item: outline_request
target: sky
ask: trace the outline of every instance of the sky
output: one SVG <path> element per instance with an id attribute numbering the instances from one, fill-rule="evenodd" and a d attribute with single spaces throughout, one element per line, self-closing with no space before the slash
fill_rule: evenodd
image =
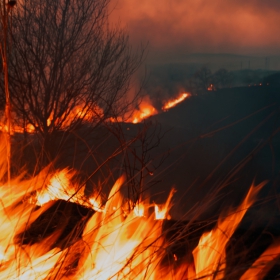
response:
<path id="1" fill-rule="evenodd" d="M 115 21 L 120 21 L 123 27 L 125 27 L 129 34 L 133 45 L 148 44 L 148 48 L 149 52 L 148 59 L 156 58 L 170 60 L 177 58 L 177 60 L 184 55 L 195 53 L 229 53 L 245 55 L 259 55 L 263 56 L 276 55 L 280 54 L 280 0 L 274 0 L 181 0 L 111 0 L 115 9 L 110 17 Z"/>

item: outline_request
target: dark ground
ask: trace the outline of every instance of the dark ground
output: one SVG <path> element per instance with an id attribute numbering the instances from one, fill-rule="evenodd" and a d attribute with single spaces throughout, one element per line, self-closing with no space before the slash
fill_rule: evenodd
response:
<path id="1" fill-rule="evenodd" d="M 162 183 L 158 186 L 157 191 L 173 186 L 178 190 L 175 196 L 176 205 L 172 213 L 180 216 L 197 203 L 207 203 L 210 199 L 218 201 L 211 209 L 223 208 L 236 203 L 244 196 L 252 183 L 257 184 L 265 180 L 269 181 L 261 192 L 259 204 L 268 200 L 264 207 L 256 207 L 256 211 L 261 209 L 261 215 L 257 215 L 260 221 L 267 217 L 271 217 L 271 213 L 279 213 L 280 137 L 279 131 L 280 127 L 280 88 L 265 86 L 253 87 L 224 89 L 201 96 L 192 97 L 168 112 L 153 117 L 162 125 L 164 131 L 170 129 L 161 142 L 162 146 L 171 148 L 170 155 L 160 170 L 154 172 L 154 176 L 158 175 L 162 179 Z M 219 197 L 212 197 L 216 189 L 223 187 Z M 208 210 L 205 217 L 211 215 Z"/>

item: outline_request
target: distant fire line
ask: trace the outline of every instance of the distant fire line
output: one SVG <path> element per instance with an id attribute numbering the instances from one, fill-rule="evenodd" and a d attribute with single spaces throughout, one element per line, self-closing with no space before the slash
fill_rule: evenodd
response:
<path id="1" fill-rule="evenodd" d="M 140 102 L 139 108 L 134 110 L 128 114 L 131 116 L 127 118 L 123 117 L 109 118 L 108 121 L 111 122 L 121 122 L 137 124 L 150 117 L 159 113 L 157 109 L 150 103 L 152 103 L 149 98 L 145 98 L 141 104 Z M 71 119 L 79 118 L 83 118 L 85 122 L 90 122 L 94 115 L 103 116 L 103 110 L 96 105 L 93 112 L 92 110 L 89 110 L 86 106 L 80 105 L 74 108 L 73 112 L 69 114 L 64 123 L 65 127 L 71 122 Z M 166 101 L 162 107 L 162 111 L 165 112 L 174 107 L 183 101 L 187 98 L 191 96 L 191 94 L 185 92 L 180 94 L 177 98 Z M 31 124 L 26 124 L 24 128 L 19 125 L 13 124 L 11 130 L 11 134 L 18 133 L 27 133 L 31 134 L 36 132 L 36 128 Z M 4 123 L 0 123 L 0 131 L 6 131 L 7 127 Z M 53 117 L 52 114 L 47 121 L 48 127 L 52 123 Z"/>
<path id="2" fill-rule="evenodd" d="M 167 111 L 169 109 L 176 106 L 178 104 L 185 100 L 187 98 L 191 96 L 191 94 L 189 93 L 183 93 L 181 94 L 180 94 L 178 98 L 167 101 L 162 108 L 163 111 Z"/>

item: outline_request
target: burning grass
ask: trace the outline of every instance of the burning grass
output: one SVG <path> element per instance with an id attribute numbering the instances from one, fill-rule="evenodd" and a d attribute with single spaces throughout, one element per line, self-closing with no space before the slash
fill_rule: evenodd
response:
<path id="1" fill-rule="evenodd" d="M 106 200 L 101 199 L 99 195 L 84 196 L 84 186 L 73 180 L 75 172 L 66 169 L 52 172 L 47 167 L 37 175 L 27 180 L 21 175 L 6 183 L 5 141 L 2 141 L 0 160 L 1 200 L 0 214 L 1 226 L 0 251 L 0 279 L 131 279 L 264 279 L 271 269 L 279 262 L 280 250 L 280 237 L 271 238 L 253 258 L 249 257 L 242 265 L 234 263 L 240 257 L 240 252 L 236 252 L 235 239 L 246 241 L 238 227 L 248 209 L 252 206 L 265 183 L 256 186 L 252 185 L 242 203 L 215 221 L 200 223 L 193 221 L 176 221 L 167 219 L 174 190 L 172 190 L 164 205 L 159 206 L 141 200 L 135 205 L 122 194 L 126 183 L 124 175 L 115 182 Z M 263 244 L 258 236 L 259 245 Z"/>
<path id="2" fill-rule="evenodd" d="M 184 93 L 186 92 L 179 94 L 176 98 L 166 101 L 162 108 L 163 111 L 166 111 L 171 108 L 176 106 L 178 104 L 184 101 L 185 99 L 190 97 L 192 95 L 189 93 Z"/>

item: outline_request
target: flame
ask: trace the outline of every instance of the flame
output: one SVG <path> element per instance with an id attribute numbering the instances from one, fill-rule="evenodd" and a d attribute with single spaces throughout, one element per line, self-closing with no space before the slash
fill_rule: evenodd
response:
<path id="1" fill-rule="evenodd" d="M 97 121 L 95 120 L 103 117 L 104 113 L 102 108 L 100 108 L 96 103 L 93 107 L 89 107 L 86 103 L 81 103 L 77 105 L 69 112 L 65 112 L 62 116 L 63 117 L 57 118 L 55 121 L 53 118 L 53 113 L 51 113 L 51 114 L 47 121 L 47 125 L 50 126 L 53 121 L 56 125 L 60 124 L 62 130 L 68 127 L 73 121 L 77 119 L 81 119 L 85 122 Z"/>
<path id="2" fill-rule="evenodd" d="M 196 278 L 205 277 L 205 275 L 210 275 L 204 279 L 211 280 L 214 272 L 218 279 L 224 279 L 225 263 L 225 259 L 226 255 L 225 250 L 227 243 L 239 224 L 246 212 L 253 203 L 258 193 L 265 184 L 264 182 L 256 187 L 252 186 L 249 191 L 242 204 L 238 208 L 237 210 L 231 213 L 224 219 L 219 218 L 218 225 L 213 230 L 207 233 L 204 233 L 200 239 L 199 243 L 193 253 L 194 258 L 194 262 L 196 270 Z"/>
<path id="3" fill-rule="evenodd" d="M 263 279 L 272 267 L 277 259 L 279 258 L 280 252 L 279 253 L 280 245 L 280 240 L 278 237 L 272 245 L 270 245 L 252 265 L 242 276 L 239 280 L 254 279 L 259 280 Z"/>
<path id="4" fill-rule="evenodd" d="M 144 202 L 141 202 L 140 200 L 140 202 L 136 204 L 133 210 L 134 211 L 134 215 L 137 217 L 144 217 L 145 215 L 145 206 Z"/>
<path id="5" fill-rule="evenodd" d="M 30 133 L 34 133 L 35 131 L 35 127 L 31 124 L 27 124 L 26 128 L 26 132 Z M 21 131 L 18 127 L 18 131 L 17 132 Z"/>
<path id="6" fill-rule="evenodd" d="M 132 117 L 127 121 L 130 122 L 131 122 L 135 124 L 140 122 L 149 117 L 158 113 L 156 109 L 150 104 L 147 102 L 142 102 L 139 106 L 139 110 L 135 110 L 132 115 Z"/>
<path id="7" fill-rule="evenodd" d="M 199 243 L 192 253 L 194 259 L 194 263 L 183 262 L 177 270 L 171 272 L 168 268 L 161 275 L 162 279 L 204 279 L 208 280 L 219 279 L 225 279 L 226 257 L 226 251 L 225 251 L 227 243 L 236 229 L 246 212 L 255 200 L 258 193 L 265 184 L 265 182 L 253 187 L 252 185 L 241 205 L 235 210 L 230 211 L 226 217 L 220 217 L 217 226 L 212 230 L 203 234 L 200 239 Z M 260 280 L 264 278 L 280 256 L 280 240 L 278 237 L 240 278 L 241 280 L 250 279 L 256 279 Z M 176 262 L 177 260 L 177 255 L 173 255 Z"/>
<path id="8" fill-rule="evenodd" d="M 91 108 L 84 103 L 77 104 L 70 112 L 65 113 L 59 118 L 54 119 L 54 112 L 52 112 L 47 120 L 47 126 L 49 127 L 53 124 L 63 130 L 67 128 L 72 122 L 78 119 L 82 119 L 84 123 L 85 122 L 89 123 L 97 119 L 101 119 L 104 115 L 104 111 L 96 104 Z M 151 116 L 158 114 L 158 112 L 152 104 L 150 97 L 146 96 L 139 105 L 139 108 L 131 110 L 123 116 L 110 117 L 108 121 L 112 122 L 116 122 L 139 123 Z M 38 123 L 34 125 L 30 123 L 22 124 L 21 125 L 13 123 L 11 127 L 11 134 L 18 133 L 35 133 Z M 171 108 L 176 106 L 179 103 L 183 101 L 192 95 L 189 93 L 181 93 L 177 98 L 167 101 L 162 108 L 163 111 L 166 111 Z M 0 123 L 0 130 L 7 132 L 8 128 L 4 122 Z"/>
<path id="9" fill-rule="evenodd" d="M 130 108 L 127 113 L 123 116 L 110 117 L 112 118 L 108 119 L 112 122 L 119 122 L 134 123 L 134 124 L 142 122 L 145 119 L 153 115 L 156 115 L 158 112 L 154 106 L 153 106 L 149 96 L 145 96 L 141 102 L 138 106 L 138 110 L 137 108 Z"/>
<path id="10" fill-rule="evenodd" d="M 65 113 L 59 118 L 54 119 L 54 112 L 52 112 L 47 120 L 47 126 L 51 126 L 53 122 L 55 126 L 59 126 L 63 130 L 67 128 L 74 120 L 81 119 L 85 122 L 93 122 L 103 117 L 104 115 L 103 109 L 96 104 L 91 108 L 84 103 L 80 103 L 80 104 L 75 106 L 70 112 Z M 15 133 L 23 133 L 25 132 L 30 133 L 34 133 L 36 130 L 35 126 L 38 126 L 38 124 L 33 125 L 32 123 L 20 124 L 13 123 L 10 129 L 12 135 Z M 0 130 L 6 132 L 8 131 L 8 127 L 3 120 L 0 124 Z M 5 119 L 1 114 L 0 119 Z M 13 119 L 17 119 L 14 117 L 13 115 Z"/>
<path id="11" fill-rule="evenodd" d="M 13 135 L 16 133 L 24 134 L 22 133 L 26 132 L 31 134 L 35 132 L 35 127 L 31 124 L 27 124 L 25 127 L 25 128 L 19 125 L 13 124 L 10 129 L 10 134 Z M 6 124 L 2 123 L 0 123 L 0 131 L 7 132 L 8 132 L 8 126 Z"/>
<path id="12" fill-rule="evenodd" d="M 168 216 L 168 209 L 170 209 L 170 205 L 172 197 L 176 191 L 173 187 L 166 202 L 163 206 L 159 207 L 156 203 L 155 206 L 155 219 L 158 220 L 170 219 L 172 217 Z"/>
<path id="13" fill-rule="evenodd" d="M 113 118 L 108 119 L 112 122 L 122 122 L 139 123 L 150 116 L 158 114 L 158 112 L 154 106 L 153 106 L 151 101 L 149 97 L 147 95 L 142 101 L 139 106 L 139 109 L 134 109 L 131 114 L 131 112 L 127 114 L 123 117 L 118 116 Z M 163 111 L 167 111 L 171 108 L 176 106 L 179 103 L 183 101 L 187 98 L 191 96 L 191 94 L 189 93 L 182 93 L 175 99 L 173 99 L 168 101 L 163 105 L 162 110 Z"/>
<path id="14" fill-rule="evenodd" d="M 187 98 L 191 96 L 191 94 L 189 93 L 182 93 L 175 99 L 173 99 L 168 101 L 163 105 L 162 110 L 165 111 L 166 111 L 171 108 L 176 106 L 177 104 L 182 102 L 183 101 Z"/>
<path id="15" fill-rule="evenodd" d="M 102 212 L 105 210 L 102 208 L 102 204 L 101 197 L 97 195 L 98 196 L 92 197 L 89 198 L 89 202 L 91 205 L 94 211 L 95 210 L 97 212 Z"/>
<path id="16" fill-rule="evenodd" d="M 49 183 L 46 187 L 38 191 L 36 197 L 37 201 L 37 205 L 41 206 L 53 200 L 63 200 L 73 202 L 81 205 L 85 205 L 84 190 L 84 186 L 76 190 L 74 186 L 72 185 L 70 180 L 73 175 L 68 169 L 64 169 L 54 174 Z M 92 206 L 93 199 L 89 202 Z"/>
<path id="17" fill-rule="evenodd" d="M 192 254 L 193 260 L 186 260 L 182 262 L 176 254 L 172 252 L 172 260 L 177 265 L 163 263 L 163 259 L 173 242 L 168 240 L 164 237 L 163 226 L 164 219 L 168 218 L 175 189 L 172 189 L 165 203 L 160 206 L 155 204 L 154 213 L 149 215 L 148 209 L 152 206 L 148 201 L 140 201 L 135 204 L 125 198 L 122 189 L 126 182 L 125 177 L 120 177 L 113 186 L 107 199 L 102 200 L 102 196 L 95 194 L 89 197 L 84 196 L 84 187 L 74 182 L 74 171 L 69 169 L 60 170 L 53 173 L 47 168 L 36 176 L 28 180 L 24 180 L 22 175 L 14 179 L 8 185 L 5 181 L 5 141 L 1 141 L 0 154 L 0 195 L 1 199 L 0 208 L 0 222 L 1 226 L 0 247 L 0 279 L 96 279 L 100 280 L 115 279 L 164 279 L 221 279 L 225 278 L 226 258 L 226 245 L 244 216 L 247 210 L 254 202 L 264 183 L 251 187 L 248 193 L 240 206 L 228 212 L 227 216 L 221 216 L 216 225 L 212 230 L 203 234 Z M 80 238 L 71 235 L 67 246 L 58 247 L 56 243 L 61 233 L 61 228 L 56 229 L 47 237 L 43 237 L 36 242 L 23 243 L 24 237 L 28 230 L 58 199 L 82 205 L 96 212 L 89 218 L 83 227 L 79 226 Z M 276 239 L 243 275 L 241 279 L 263 279 L 272 266 L 280 255 L 280 240 Z M 42 224 L 42 233 L 48 225 Z M 127 204 L 136 206 L 125 208 Z"/>

